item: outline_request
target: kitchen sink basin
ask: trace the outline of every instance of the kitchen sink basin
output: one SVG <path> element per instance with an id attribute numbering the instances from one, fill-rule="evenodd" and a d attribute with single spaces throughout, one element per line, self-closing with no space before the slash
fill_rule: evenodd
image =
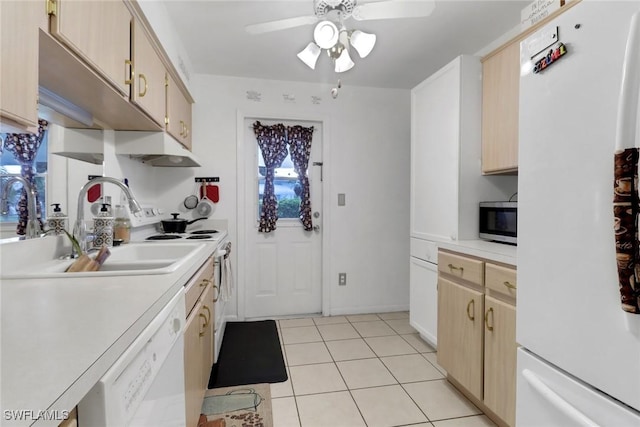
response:
<path id="1" fill-rule="evenodd" d="M 65 259 L 48 260 L 35 265 L 21 266 L 13 270 L 6 271 L 4 267 L 0 277 L 4 279 L 19 278 L 63 278 L 114 276 L 164 274 L 171 273 L 180 267 L 206 245 L 202 243 L 193 243 L 181 242 L 168 244 L 154 243 L 136 243 L 110 248 L 111 254 L 98 271 L 76 272 L 68 273 L 64 271 L 73 263 L 73 260 Z M 94 258 L 97 252 L 91 252 L 89 257 Z"/>

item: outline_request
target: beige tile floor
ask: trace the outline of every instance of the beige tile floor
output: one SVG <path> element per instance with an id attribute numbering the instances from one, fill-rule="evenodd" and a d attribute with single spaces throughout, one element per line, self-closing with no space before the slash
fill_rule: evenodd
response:
<path id="1" fill-rule="evenodd" d="M 379 427 L 404 426 L 456 427 L 485 427 L 494 425 L 486 416 L 447 382 L 444 370 L 437 364 L 435 350 L 421 338 L 409 324 L 409 316 L 407 312 L 347 316 L 315 317 L 277 320 L 279 334 L 289 378 L 286 382 L 271 384 L 272 404 L 274 427 L 356 427 L 360 426 Z"/>

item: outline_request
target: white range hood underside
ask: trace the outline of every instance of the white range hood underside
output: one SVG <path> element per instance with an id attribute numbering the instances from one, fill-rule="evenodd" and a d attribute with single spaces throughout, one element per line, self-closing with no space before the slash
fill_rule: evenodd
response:
<path id="1" fill-rule="evenodd" d="M 159 167 L 199 167 L 200 163 L 193 154 L 165 132 L 149 132 L 127 131 L 120 131 L 116 133 L 116 142 L 115 146 L 117 155 L 125 155 L 151 165 Z"/>

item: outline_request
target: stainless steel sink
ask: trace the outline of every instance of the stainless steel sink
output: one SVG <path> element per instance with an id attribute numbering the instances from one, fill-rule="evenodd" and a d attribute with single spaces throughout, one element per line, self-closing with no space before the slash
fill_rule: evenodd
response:
<path id="1" fill-rule="evenodd" d="M 197 252 L 206 246 L 202 243 L 182 242 L 178 243 L 134 243 L 110 249 L 111 254 L 98 271 L 68 273 L 64 271 L 72 264 L 74 260 L 62 259 L 46 260 L 35 265 L 22 265 L 12 269 L 3 268 L 0 277 L 4 279 L 29 278 L 67 278 L 113 276 L 165 274 L 171 273 L 189 261 Z M 89 255 L 94 258 L 95 253 Z"/>

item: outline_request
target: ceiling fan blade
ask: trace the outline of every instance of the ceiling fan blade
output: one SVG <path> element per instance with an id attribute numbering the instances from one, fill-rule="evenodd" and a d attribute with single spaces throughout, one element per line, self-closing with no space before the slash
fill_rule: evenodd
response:
<path id="1" fill-rule="evenodd" d="M 318 20 L 316 16 L 299 16 L 301 17 L 290 18 L 262 23 L 249 25 L 244 28 L 250 34 L 259 34 L 276 31 L 307 25 L 315 24 Z"/>
<path id="2" fill-rule="evenodd" d="M 360 21 L 367 20 L 375 20 L 386 19 L 403 18 L 422 17 L 430 15 L 435 7 L 435 0 L 388 0 L 386 1 L 374 2 L 358 5 L 354 10 L 352 14 L 353 18 Z"/>

